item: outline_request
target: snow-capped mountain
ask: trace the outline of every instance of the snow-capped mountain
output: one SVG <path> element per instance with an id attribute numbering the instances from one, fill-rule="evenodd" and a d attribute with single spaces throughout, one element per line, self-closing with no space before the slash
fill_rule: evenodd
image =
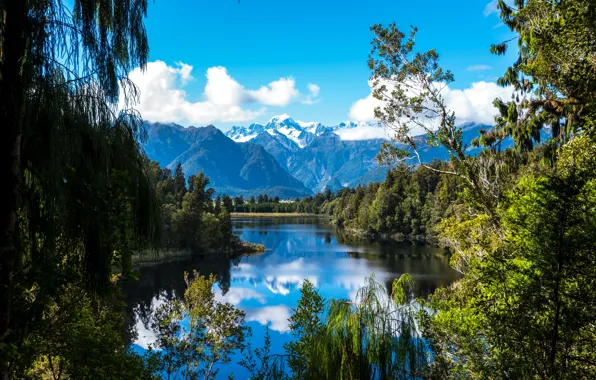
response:
<path id="1" fill-rule="evenodd" d="M 230 130 L 225 133 L 226 136 L 237 142 L 245 142 L 250 140 L 254 138 L 261 133 L 265 131 L 265 127 L 259 124 L 252 124 L 247 127 L 237 126 L 232 127 Z"/>
<path id="2" fill-rule="evenodd" d="M 305 122 L 295 120 L 285 113 L 281 115 L 272 117 L 265 125 L 257 124 L 252 124 L 247 127 L 239 126 L 235 126 L 226 132 L 226 136 L 237 142 L 245 142 L 254 139 L 262 133 L 266 132 L 273 136 L 282 135 L 288 140 L 294 143 L 300 149 L 304 148 L 314 141 L 316 137 L 329 132 L 342 136 L 345 131 L 350 130 L 358 130 L 364 132 L 357 135 L 364 137 L 358 139 L 366 140 L 367 130 L 372 128 L 376 133 L 371 134 L 370 139 L 378 138 L 381 133 L 382 128 L 364 123 L 350 121 L 340 123 L 334 126 L 326 126 L 318 122 Z"/>

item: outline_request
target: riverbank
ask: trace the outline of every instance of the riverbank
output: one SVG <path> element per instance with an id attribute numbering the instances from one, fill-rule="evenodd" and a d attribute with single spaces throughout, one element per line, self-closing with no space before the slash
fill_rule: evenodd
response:
<path id="1" fill-rule="evenodd" d="M 200 257 L 207 258 L 222 255 L 229 259 L 235 259 L 247 256 L 254 256 L 262 254 L 267 250 L 263 244 L 256 244 L 243 241 L 239 240 L 230 244 L 232 246 L 225 250 L 217 251 L 211 251 L 195 252 L 189 249 L 165 249 L 145 250 L 132 257 L 132 266 L 135 267 L 153 265 L 165 262 L 189 259 L 192 257 Z"/>
<path id="2" fill-rule="evenodd" d="M 254 213 L 238 212 L 234 212 L 230 214 L 232 218 L 242 218 L 251 217 L 258 218 L 279 217 L 324 217 L 326 216 L 321 214 L 303 213 Z"/>

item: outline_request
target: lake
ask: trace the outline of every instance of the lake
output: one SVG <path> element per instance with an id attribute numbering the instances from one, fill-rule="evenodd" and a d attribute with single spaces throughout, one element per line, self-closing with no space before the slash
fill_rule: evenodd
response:
<path id="1" fill-rule="evenodd" d="M 325 298 L 353 298 L 367 276 L 374 274 L 376 281 L 390 288 L 392 281 L 404 273 L 409 273 L 415 281 L 415 292 L 417 296 L 426 296 L 438 287 L 448 285 L 458 278 L 458 273 L 449 267 L 448 260 L 441 249 L 407 244 L 370 242 L 348 236 L 330 224 L 324 217 L 291 217 L 287 218 L 259 218 L 233 219 L 234 229 L 243 240 L 264 245 L 267 250 L 264 254 L 233 260 L 221 258 L 197 258 L 189 260 L 163 263 L 141 268 L 139 280 L 126 284 L 125 291 L 131 326 L 135 326 L 139 336 L 130 339 L 136 349 L 141 351 L 153 342 L 154 335 L 150 328 L 149 320 L 154 309 L 166 300 L 173 297 L 182 297 L 185 289 L 183 274 L 195 270 L 203 274 L 213 273 L 218 277 L 217 299 L 228 301 L 245 311 L 248 324 L 252 330 L 252 348 L 262 347 L 265 330 L 269 327 L 273 353 L 283 353 L 283 344 L 293 338 L 288 330 L 288 320 L 300 296 L 300 284 L 305 279 L 309 279 Z M 246 372 L 236 363 L 222 367 L 219 376 L 224 379 L 232 371 L 238 379 L 246 378 Z"/>

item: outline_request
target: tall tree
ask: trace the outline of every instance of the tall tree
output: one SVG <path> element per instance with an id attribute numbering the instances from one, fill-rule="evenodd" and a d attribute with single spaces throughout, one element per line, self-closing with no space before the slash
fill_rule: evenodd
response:
<path id="1" fill-rule="evenodd" d="M 540 131 L 548 125 L 552 133 L 550 155 L 552 161 L 554 151 L 579 131 L 584 129 L 589 116 L 596 112 L 593 98 L 596 86 L 596 3 L 586 0 L 571 1 L 553 0 L 516 0 L 512 3 L 499 0 L 497 6 L 504 24 L 515 33 L 514 38 L 492 46 L 491 51 L 496 54 L 505 54 L 510 43 L 517 41 L 517 58 L 498 81 L 501 86 L 513 86 L 517 93 L 515 98 L 508 102 L 498 99 L 494 102 L 500 112 L 495 130 L 487 132 L 484 143 L 495 143 L 507 136 L 513 137 L 517 150 L 531 150 L 540 139 Z"/>
<path id="2" fill-rule="evenodd" d="M 143 21 L 147 8 L 147 0 L 84 1 L 76 0 L 71 5 L 61 1 L 22 0 L 0 2 L 0 111 L 3 121 L 0 133 L 0 196 L 3 200 L 0 204 L 0 367 L 2 377 L 6 378 L 14 349 L 28 322 L 12 317 L 16 311 L 41 309 L 27 305 L 23 292 L 36 283 L 42 293 L 51 292 L 53 280 L 50 275 L 40 275 L 55 263 L 66 263 L 82 273 L 86 283 L 97 290 L 107 280 L 112 266 L 124 240 L 114 240 L 113 230 L 105 216 L 114 214 L 108 198 L 116 191 L 126 199 L 130 233 L 149 237 L 154 233 L 154 220 L 149 213 L 153 208 L 152 195 L 139 152 L 138 139 L 144 136 L 138 115 L 125 109 L 136 96 L 136 90 L 125 76 L 136 66 L 144 67 L 148 54 L 148 44 Z M 122 178 L 113 177 L 120 170 L 129 175 L 128 184 L 117 190 Z M 119 112 L 119 101 L 125 111 Z"/>
<path id="3" fill-rule="evenodd" d="M 179 161 L 174 172 L 174 176 L 173 180 L 175 189 L 174 189 L 176 193 L 180 194 L 180 197 L 183 197 L 187 189 L 186 188 L 186 179 L 185 179 L 181 163 Z"/>

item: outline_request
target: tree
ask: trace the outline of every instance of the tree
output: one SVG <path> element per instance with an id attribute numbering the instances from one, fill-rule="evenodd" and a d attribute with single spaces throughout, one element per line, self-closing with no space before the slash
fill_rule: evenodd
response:
<path id="1" fill-rule="evenodd" d="M 290 328 L 297 340 L 285 345 L 288 363 L 295 378 L 320 379 L 354 378 L 407 379 L 422 377 L 425 373 L 428 365 L 424 344 L 417 330 L 415 317 L 418 309 L 410 298 L 412 280 L 407 274 L 393 282 L 390 297 L 385 288 L 371 277 L 366 280 L 366 285 L 359 289 L 355 301 L 330 299 L 328 309 L 324 309 L 324 301 L 309 281 L 305 281 L 301 289 L 301 298 L 293 315 L 290 319 Z"/>
<path id="2" fill-rule="evenodd" d="M 593 53 L 596 49 L 595 35 L 596 31 L 596 6 L 593 1 L 583 0 L 574 1 L 544 0 L 515 1 L 510 5 L 501 0 L 497 4 L 503 23 L 517 35 L 513 38 L 490 47 L 494 54 L 505 54 L 510 43 L 517 40 L 517 58 L 498 81 L 501 86 L 513 86 L 517 93 L 515 98 L 507 102 L 500 99 L 494 101 L 500 112 L 495 129 L 487 132 L 480 141 L 485 145 L 499 143 L 506 136 L 512 136 L 517 150 L 532 150 L 535 144 L 540 141 L 540 132 L 546 125 L 551 127 L 550 149 L 545 150 L 549 160 L 555 159 L 554 151 L 586 126 L 589 117 L 595 111 L 593 97 L 596 86 L 596 60 Z"/>
<path id="3" fill-rule="evenodd" d="M 447 105 L 442 93 L 447 86 L 455 80 L 450 71 L 443 70 L 439 64 L 439 56 L 435 49 L 422 52 L 415 52 L 415 38 L 418 28 L 413 28 L 408 36 L 398 29 L 394 22 L 387 29 L 380 25 L 374 25 L 371 29 L 375 36 L 372 43 L 373 47 L 369 59 L 369 66 L 372 71 L 371 79 L 374 97 L 382 101 L 382 105 L 375 109 L 375 118 L 384 126 L 394 131 L 394 140 L 404 145 L 407 149 L 402 149 L 394 144 L 384 143 L 378 158 L 381 163 L 388 164 L 403 162 L 411 155 L 421 166 L 430 170 L 459 177 L 469 188 L 469 198 L 475 207 L 493 216 L 495 208 L 502 196 L 500 184 L 512 169 L 504 158 L 496 159 L 492 151 L 484 152 L 476 157 L 468 156 L 462 138 L 462 128 L 456 122 L 456 115 Z M 420 148 L 441 146 L 448 150 L 450 157 L 449 167 L 445 168 L 438 168 L 421 161 L 419 152 Z M 424 132 L 424 138 L 414 138 Z"/>
<path id="4" fill-rule="evenodd" d="M 186 179 L 185 179 L 181 163 L 179 161 L 176 167 L 173 179 L 174 193 L 179 194 L 180 198 L 182 198 L 187 190 L 186 187 Z"/>
<path id="5" fill-rule="evenodd" d="M 225 195 L 224 195 L 222 199 L 223 208 L 229 213 L 233 212 L 234 207 L 231 196 Z"/>
<path id="6" fill-rule="evenodd" d="M 244 204 L 244 197 L 242 196 L 238 196 L 234 197 L 234 205 L 237 206 L 243 206 Z"/>
<path id="7" fill-rule="evenodd" d="M 290 324 L 289 326 L 296 340 L 283 345 L 289 357 L 288 362 L 290 368 L 297 378 L 309 378 L 314 377 L 318 374 L 317 361 L 321 359 L 318 358 L 313 350 L 317 344 L 317 340 L 323 336 L 324 332 L 324 322 L 323 317 L 324 307 L 324 303 L 323 299 L 310 281 L 305 280 L 300 289 L 301 295 L 296 308 L 289 320 Z"/>
<path id="8" fill-rule="evenodd" d="M 1 2 L 0 9 L 2 15 L 0 44 L 0 111 L 4 124 L 0 131 L 0 175 L 3 179 L 0 192 L 3 201 L 0 205 L 0 340 L 0 371 L 3 378 L 7 377 L 13 349 L 21 339 L 25 321 L 39 317 L 39 313 L 19 320 L 12 314 L 24 306 L 23 293 L 18 289 L 30 289 L 35 277 L 56 262 L 66 263 L 84 273 L 85 282 L 92 288 L 104 287 L 109 275 L 114 252 L 121 241 L 110 241 L 106 237 L 113 232 L 101 217 L 110 206 L 108 199 L 112 169 L 127 171 L 130 178 L 128 189 L 133 230 L 136 234 L 150 238 L 155 230 L 151 194 L 139 154 L 138 139 L 143 137 L 138 116 L 126 110 L 127 103 L 137 94 L 125 75 L 135 67 L 147 64 L 148 46 L 143 21 L 148 3 L 144 0 L 108 3 L 75 1 L 71 10 L 61 1 L 50 2 L 29 0 Z M 117 109 L 121 88 L 124 92 L 125 111 L 118 114 Z M 51 281 L 40 285 L 44 292 L 52 293 Z"/>
<path id="9" fill-rule="evenodd" d="M 562 147 L 556 172 L 542 176 L 525 175 L 507 195 L 508 202 L 500 210 L 503 220 L 502 229 L 489 246 L 483 248 L 487 254 L 481 259 L 469 260 L 465 276 L 458 285 L 458 291 L 443 291 L 433 296 L 433 309 L 438 311 L 430 321 L 430 334 L 433 350 L 437 355 L 436 366 L 437 376 L 472 377 L 488 376 L 526 378 L 591 378 L 596 376 L 595 357 L 592 348 L 596 343 L 596 335 L 592 326 L 596 313 L 596 299 L 592 291 L 596 276 L 594 259 L 596 228 L 596 158 L 594 144 L 585 136 L 573 139 Z M 473 241 L 485 241 L 476 237 Z"/>
<path id="10" fill-rule="evenodd" d="M 187 249 L 191 249 L 198 252 L 208 247 L 203 244 L 202 238 L 208 236 L 208 234 L 203 234 L 204 219 L 209 212 L 212 212 L 212 196 L 215 191 L 211 188 L 207 188 L 210 179 L 201 171 L 198 175 L 194 175 L 192 185 L 193 191 L 185 193 L 181 208 L 176 215 L 179 234 L 184 245 Z"/>
<path id="11" fill-rule="evenodd" d="M 249 330 L 244 323 L 246 314 L 231 304 L 218 302 L 213 291 L 213 286 L 216 280 L 214 276 L 206 277 L 185 273 L 185 279 L 187 286 L 183 302 L 173 300 L 159 307 L 153 318 L 153 324 L 158 332 L 157 346 L 161 351 L 158 355 L 161 366 L 169 378 L 175 378 L 180 372 L 186 379 L 215 379 L 218 372 L 217 364 L 231 362 L 231 355 L 245 347 L 245 340 Z M 183 329 L 181 323 L 184 318 L 188 319 L 188 327 Z"/>
<path id="12" fill-rule="evenodd" d="M 214 212 L 215 214 L 219 214 L 221 212 L 222 208 L 222 200 L 220 196 L 221 195 L 217 195 L 215 200 L 214 203 Z"/>

